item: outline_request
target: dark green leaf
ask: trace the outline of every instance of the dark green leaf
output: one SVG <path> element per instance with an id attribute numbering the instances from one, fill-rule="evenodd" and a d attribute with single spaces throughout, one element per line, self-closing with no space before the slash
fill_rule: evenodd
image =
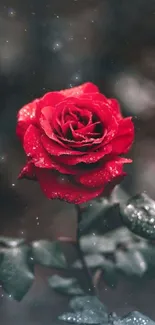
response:
<path id="1" fill-rule="evenodd" d="M 85 259 L 88 267 L 92 269 L 98 269 L 98 268 L 103 270 L 103 276 L 105 283 L 112 287 L 116 286 L 117 282 L 117 274 L 115 266 L 113 262 L 103 257 L 102 255 L 92 254 L 93 255 L 89 255 L 85 256 Z M 74 268 L 78 268 L 82 269 L 82 265 L 80 261 L 78 259 L 73 265 Z"/>
<path id="2" fill-rule="evenodd" d="M 132 250 L 126 251 L 121 250 L 117 250 L 115 254 L 116 262 L 116 268 L 122 271 L 127 275 L 133 275 L 142 276 L 147 270 L 147 264 L 144 259 L 142 255 L 139 251 Z"/>
<path id="3" fill-rule="evenodd" d="M 155 201 L 148 197 L 146 194 L 143 193 L 135 196 L 128 201 L 127 205 L 121 208 L 122 220 L 127 227 L 133 232 L 138 235 L 147 239 L 155 239 Z"/>
<path id="4" fill-rule="evenodd" d="M 136 236 L 131 233 L 126 227 L 122 227 L 117 229 L 116 229 L 107 233 L 107 234 L 100 236 L 93 233 L 93 234 L 81 237 L 80 244 L 81 242 L 81 247 L 84 253 L 90 254 L 109 253 L 113 253 L 115 250 L 117 245 L 120 244 L 127 244 L 135 241 Z"/>
<path id="5" fill-rule="evenodd" d="M 33 255 L 35 262 L 35 263 L 40 264 L 44 266 L 56 268 L 66 268 L 67 266 L 66 260 L 62 250 L 60 242 L 56 241 L 55 242 L 51 242 L 46 240 L 40 240 L 32 243 Z"/>
<path id="6" fill-rule="evenodd" d="M 103 218 L 105 214 L 111 206 L 111 204 L 108 200 L 104 198 L 105 199 L 93 200 L 91 203 L 87 204 L 81 213 L 81 221 L 78 226 L 79 226 L 79 228 L 81 235 L 84 233 L 94 225 L 94 222 L 96 222 L 96 220 L 102 217 Z"/>
<path id="7" fill-rule="evenodd" d="M 71 298 L 70 304 L 70 308 L 74 310 L 75 311 L 80 311 L 85 309 L 89 309 L 89 308 L 93 310 L 97 311 L 106 317 L 107 317 L 107 310 L 105 306 L 103 305 L 101 301 L 99 301 L 97 297 L 93 296 L 85 296 L 83 297 L 76 297 L 72 299 Z"/>
<path id="8" fill-rule="evenodd" d="M 58 275 L 53 275 L 53 276 L 49 278 L 49 283 L 50 287 L 58 292 L 63 294 L 74 295 L 83 295 L 84 293 L 81 287 L 80 287 L 76 278 L 63 278 Z"/>
<path id="9" fill-rule="evenodd" d="M 144 245 L 142 248 L 142 245 L 139 249 L 139 250 L 148 266 L 148 269 L 153 268 L 154 270 L 155 266 L 155 247 L 153 244 L 152 246 L 148 244 L 149 245 Z"/>
<path id="10" fill-rule="evenodd" d="M 107 323 L 108 321 L 108 314 L 106 310 L 104 305 L 95 297 L 90 296 L 86 296 L 84 297 L 77 297 L 71 300 L 70 307 L 76 312 L 72 313 L 67 313 L 59 317 L 59 319 L 70 323 L 81 324 L 96 324 Z"/>
<path id="11" fill-rule="evenodd" d="M 64 314 L 58 318 L 61 320 L 69 323 L 76 324 L 91 324 L 95 325 L 96 324 L 100 324 L 102 323 L 102 319 L 97 314 L 90 310 L 85 310 L 81 312 L 69 313 Z"/>
<path id="12" fill-rule="evenodd" d="M 108 324 L 114 324 L 115 321 L 119 320 L 119 318 L 115 312 L 111 312 L 108 316 Z"/>
<path id="13" fill-rule="evenodd" d="M 25 241 L 25 239 L 21 238 L 15 238 L 0 236 L 0 246 L 7 247 L 11 247 L 9 248 L 16 247 L 22 245 Z"/>
<path id="14" fill-rule="evenodd" d="M 151 320 L 151 319 L 146 316 L 145 316 L 137 311 L 134 311 L 123 317 L 118 320 L 114 321 L 113 325 L 155 325 L 155 322 Z"/>
<path id="15" fill-rule="evenodd" d="M 116 268 L 114 263 L 110 261 L 106 260 L 102 268 L 103 272 L 103 278 L 106 284 L 111 287 L 113 288 L 116 287 L 118 281 Z"/>
<path id="16" fill-rule="evenodd" d="M 4 290 L 12 297 L 17 300 L 21 300 L 23 297 L 27 292 L 31 286 L 33 282 L 34 278 L 33 267 L 33 263 L 31 257 L 32 255 L 31 248 L 25 245 L 23 246 L 11 248 L 5 248 L 1 250 L 1 254 L 3 255 L 3 259 L 0 265 L 0 281 Z"/>
<path id="17" fill-rule="evenodd" d="M 124 244 L 129 242 L 134 241 L 135 238 L 138 238 L 133 234 L 125 227 L 121 227 L 116 229 L 115 229 L 111 231 L 104 235 L 104 239 L 106 239 L 108 241 L 113 241 L 115 247 L 115 249 L 118 244 Z"/>
<path id="18" fill-rule="evenodd" d="M 90 254 L 92 255 L 87 255 L 85 256 L 85 260 L 89 268 L 98 268 L 103 266 L 105 261 L 105 259 L 102 255 L 96 254 Z M 82 266 L 81 261 L 77 260 L 73 265 L 74 268 L 80 268 L 81 270 Z"/>
<path id="19" fill-rule="evenodd" d="M 101 236 L 93 234 L 89 235 L 81 237 L 81 247 L 84 253 L 96 254 L 101 253 L 110 253 L 114 252 L 115 248 L 115 243 L 112 237 L 106 238 L 105 236 Z"/>

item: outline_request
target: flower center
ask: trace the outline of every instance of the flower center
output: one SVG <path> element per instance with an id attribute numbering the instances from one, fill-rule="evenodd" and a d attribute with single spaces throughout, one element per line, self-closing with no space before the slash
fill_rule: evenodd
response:
<path id="1" fill-rule="evenodd" d="M 62 117 L 62 125 L 61 123 L 62 129 L 63 134 L 67 140 L 83 140 L 87 138 L 88 140 L 93 138 L 95 139 L 103 136 L 104 130 L 103 124 L 102 124 L 97 115 L 92 114 L 92 112 L 87 109 L 77 107 L 73 110 L 69 109 L 68 107 L 67 112 L 63 112 Z"/>

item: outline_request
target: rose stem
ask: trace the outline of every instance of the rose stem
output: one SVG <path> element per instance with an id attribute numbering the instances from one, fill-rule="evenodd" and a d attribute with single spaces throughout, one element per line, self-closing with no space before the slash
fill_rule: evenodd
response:
<path id="1" fill-rule="evenodd" d="M 77 239 L 75 245 L 78 255 L 79 259 L 81 262 L 82 266 L 85 276 L 85 285 L 87 288 L 88 293 L 91 295 L 96 295 L 95 288 L 93 283 L 91 274 L 85 260 L 83 252 L 81 249 L 80 242 L 80 237 L 79 224 L 81 220 L 81 210 L 80 206 L 76 205 L 77 215 L 77 222 L 78 220 L 77 228 Z"/>

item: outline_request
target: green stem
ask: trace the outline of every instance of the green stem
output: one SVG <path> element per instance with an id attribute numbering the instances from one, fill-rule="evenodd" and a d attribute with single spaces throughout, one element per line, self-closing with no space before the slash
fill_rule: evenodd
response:
<path id="1" fill-rule="evenodd" d="M 94 295 L 96 294 L 94 285 L 92 279 L 92 277 L 86 262 L 84 256 L 83 252 L 80 245 L 80 237 L 79 224 L 81 220 L 81 210 L 79 206 L 77 205 L 76 204 L 77 216 L 77 222 L 78 220 L 77 229 L 77 240 L 75 245 L 78 255 L 80 262 L 81 260 L 82 267 L 84 274 L 84 280 L 83 282 L 87 291 L 89 295 Z"/>

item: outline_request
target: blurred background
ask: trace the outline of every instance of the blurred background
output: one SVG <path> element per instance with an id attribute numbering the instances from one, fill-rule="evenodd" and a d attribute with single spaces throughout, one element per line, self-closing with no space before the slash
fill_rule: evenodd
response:
<path id="1" fill-rule="evenodd" d="M 37 184 L 23 180 L 17 181 L 18 174 L 24 163 L 25 157 L 20 144 L 15 134 L 16 120 L 16 114 L 20 107 L 26 103 L 50 90 L 57 90 L 74 86 L 87 81 L 91 81 L 97 84 L 102 92 L 109 97 L 116 97 L 120 102 L 125 116 L 132 115 L 134 120 L 136 131 L 136 138 L 131 154 L 134 163 L 128 167 L 128 175 L 122 185 L 126 192 L 130 195 L 140 192 L 145 191 L 155 200 L 155 0 L 149 0 L 30 0 L 24 2 L 17 0 L 0 0 L 0 215 L 0 235 L 16 237 L 26 237 L 28 241 L 33 239 L 44 238 L 52 239 L 61 236 L 70 236 L 75 238 L 76 226 L 76 214 L 73 206 L 57 201 L 48 201 L 42 194 Z M 49 290 L 45 281 L 46 271 L 41 269 L 36 269 L 36 281 L 33 287 L 20 304 L 11 300 L 2 293 L 0 297 L 0 318 L 1 324 L 44 325 L 52 324 L 58 309 L 62 310 L 67 302 L 64 298 L 57 296 Z M 141 288 L 136 288 L 130 281 L 122 280 L 115 291 L 101 287 L 101 297 L 110 309 L 122 314 L 137 309 L 155 319 L 155 314 L 153 298 L 155 290 L 155 281 L 142 281 Z"/>

